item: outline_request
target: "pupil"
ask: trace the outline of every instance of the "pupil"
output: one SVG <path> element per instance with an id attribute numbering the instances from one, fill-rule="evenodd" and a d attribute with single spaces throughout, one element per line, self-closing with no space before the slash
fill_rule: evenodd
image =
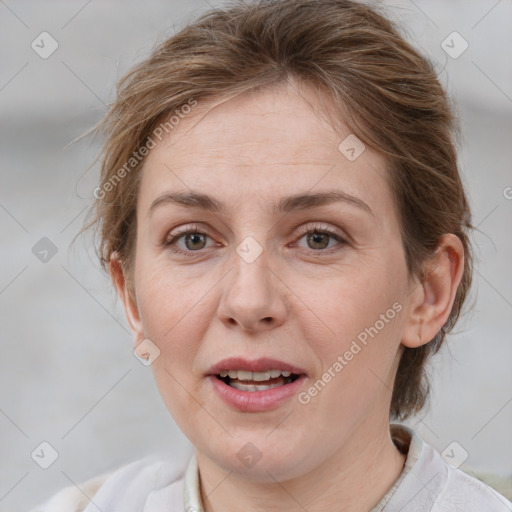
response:
<path id="1" fill-rule="evenodd" d="M 327 237 L 327 235 L 323 233 L 314 233 L 316 234 L 309 235 L 308 240 L 309 241 L 316 245 L 320 244 L 320 248 L 324 248 L 326 245 L 322 243 L 322 237 L 324 238 L 324 242 Z M 319 248 L 318 245 L 317 247 L 313 247 L 315 248 Z"/>

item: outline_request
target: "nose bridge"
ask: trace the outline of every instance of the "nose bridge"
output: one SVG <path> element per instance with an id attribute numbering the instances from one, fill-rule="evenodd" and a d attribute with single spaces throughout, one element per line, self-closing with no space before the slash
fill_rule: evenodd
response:
<path id="1" fill-rule="evenodd" d="M 235 248 L 228 264 L 232 266 L 233 272 L 231 278 L 230 288 L 237 293 L 245 293 L 251 291 L 250 295 L 253 303 L 260 301 L 264 298 L 268 301 L 268 277 L 266 274 L 270 272 L 269 267 L 269 252 L 266 242 L 261 234 L 246 235 L 238 244 Z M 256 236 L 260 241 L 256 240 Z"/>
<path id="2" fill-rule="evenodd" d="M 227 263 L 231 269 L 223 291 L 219 311 L 222 320 L 238 324 L 242 327 L 252 331 L 262 325 L 278 325 L 284 321 L 287 309 L 282 292 L 271 268 L 272 264 L 270 256 L 271 252 L 267 246 L 267 240 L 262 230 L 256 230 L 250 235 L 246 235 L 236 247 Z"/>

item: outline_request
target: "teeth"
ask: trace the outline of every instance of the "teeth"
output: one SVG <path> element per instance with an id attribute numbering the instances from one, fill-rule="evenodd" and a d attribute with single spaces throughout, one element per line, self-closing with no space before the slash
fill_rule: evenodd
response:
<path id="1" fill-rule="evenodd" d="M 284 385 L 281 383 L 276 383 L 269 385 L 260 385 L 246 384 L 236 381 L 230 382 L 230 386 L 236 389 L 249 392 L 262 391 L 268 390 L 277 387 Z"/>
<path id="2" fill-rule="evenodd" d="M 240 380 L 252 380 L 253 373 L 250 371 L 242 371 L 240 370 L 236 373 L 238 373 L 238 377 L 236 377 Z"/>
<path id="3" fill-rule="evenodd" d="M 236 379 L 240 381 L 266 381 L 272 378 L 277 378 L 281 376 L 286 378 L 290 376 L 291 372 L 287 371 L 273 370 L 267 370 L 263 372 L 253 372 L 242 370 L 224 370 L 219 373 L 221 378 L 229 377 L 231 379 Z"/>

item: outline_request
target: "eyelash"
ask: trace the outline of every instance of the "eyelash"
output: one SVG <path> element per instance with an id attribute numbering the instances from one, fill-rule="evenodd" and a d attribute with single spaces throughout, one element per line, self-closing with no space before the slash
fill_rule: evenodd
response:
<path id="1" fill-rule="evenodd" d="M 201 249 L 195 251 L 178 249 L 175 244 L 181 238 L 190 234 L 198 234 L 210 237 L 207 233 L 195 226 L 194 228 L 190 228 L 177 233 L 170 238 L 167 238 L 162 245 L 166 248 L 175 253 L 187 256 L 193 256 L 197 253 L 201 253 Z M 309 234 L 318 233 L 327 235 L 335 239 L 339 244 L 333 248 L 316 250 L 312 249 L 309 249 L 310 252 L 315 254 L 324 253 L 332 253 L 334 248 L 335 251 L 347 244 L 347 241 L 341 237 L 337 233 L 330 229 L 320 225 L 314 225 L 300 234 L 299 240 Z"/>

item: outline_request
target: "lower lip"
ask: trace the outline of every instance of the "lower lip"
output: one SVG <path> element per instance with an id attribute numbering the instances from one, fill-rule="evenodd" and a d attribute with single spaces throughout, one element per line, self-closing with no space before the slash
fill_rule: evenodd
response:
<path id="1" fill-rule="evenodd" d="M 261 412 L 271 410 L 280 406 L 284 401 L 297 393 L 306 377 L 302 375 L 292 382 L 281 386 L 266 390 L 250 392 L 238 390 L 228 385 L 215 376 L 211 375 L 208 378 L 212 384 L 215 390 L 223 401 L 237 410 L 244 412 Z"/>

